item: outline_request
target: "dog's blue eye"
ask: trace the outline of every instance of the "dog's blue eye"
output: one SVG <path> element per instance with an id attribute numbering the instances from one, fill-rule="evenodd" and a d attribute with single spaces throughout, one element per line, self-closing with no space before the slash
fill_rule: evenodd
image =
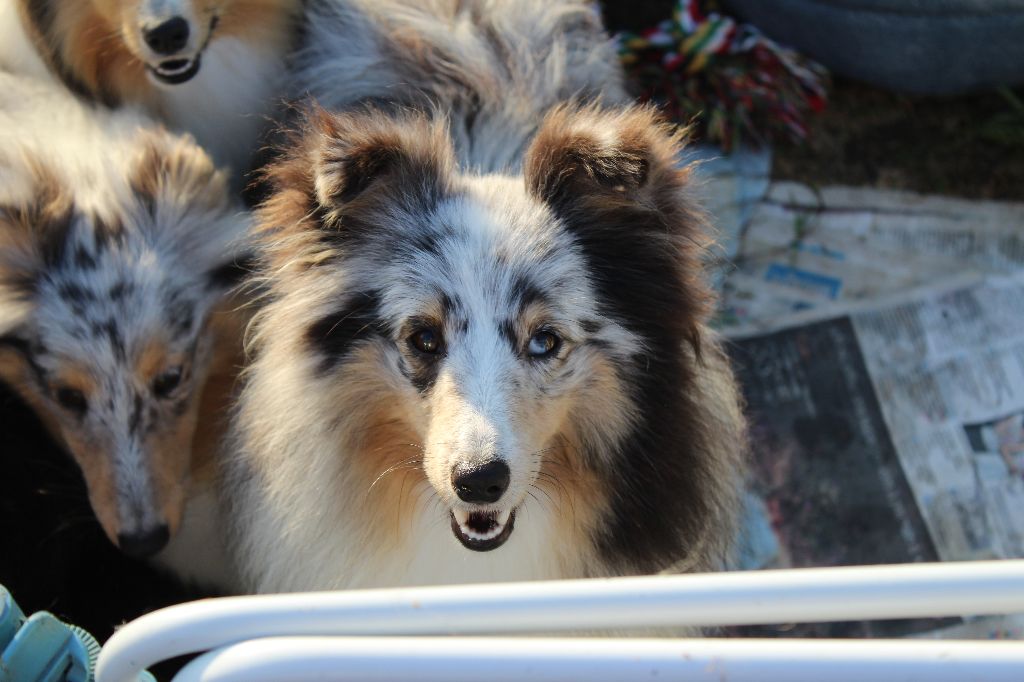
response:
<path id="1" fill-rule="evenodd" d="M 561 339 L 551 331 L 546 330 L 542 330 L 537 332 L 530 338 L 527 349 L 529 356 L 535 358 L 544 358 L 554 355 L 558 350 L 561 344 Z"/>
<path id="2" fill-rule="evenodd" d="M 432 329 L 422 329 L 414 333 L 408 340 L 416 350 L 426 354 L 436 354 L 440 352 L 442 340 L 440 333 Z"/>

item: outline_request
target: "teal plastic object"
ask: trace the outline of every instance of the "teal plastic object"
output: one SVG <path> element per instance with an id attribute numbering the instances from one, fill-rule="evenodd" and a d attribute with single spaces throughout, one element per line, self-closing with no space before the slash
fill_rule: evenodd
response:
<path id="1" fill-rule="evenodd" d="M 38 612 L 27 618 L 4 587 L 0 585 L 0 682 L 94 682 L 93 670 L 101 647 L 86 630 L 62 622 L 48 612 Z M 148 672 L 139 676 L 139 682 L 151 682 L 155 679 Z"/>

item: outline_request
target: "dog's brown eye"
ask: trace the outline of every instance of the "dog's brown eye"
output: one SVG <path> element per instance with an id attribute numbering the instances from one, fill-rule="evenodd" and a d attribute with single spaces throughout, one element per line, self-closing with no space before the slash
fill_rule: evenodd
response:
<path id="1" fill-rule="evenodd" d="M 166 398 L 179 386 L 182 376 L 182 370 L 181 366 L 177 366 L 166 371 L 154 378 L 152 385 L 152 389 L 155 395 L 162 398 Z"/>
<path id="2" fill-rule="evenodd" d="M 56 392 L 56 399 L 61 406 L 70 412 L 80 415 L 84 414 L 87 410 L 88 406 L 87 401 L 82 391 L 68 387 L 59 387 Z"/>
<path id="3" fill-rule="evenodd" d="M 548 330 L 541 330 L 532 335 L 527 346 L 527 352 L 530 357 L 539 359 L 549 357 L 555 354 L 561 346 L 561 339 L 555 334 Z"/>
<path id="4" fill-rule="evenodd" d="M 432 355 L 440 353 L 442 344 L 442 338 L 439 332 L 433 329 L 425 328 L 414 333 L 409 339 L 409 341 L 415 349 L 423 353 Z"/>

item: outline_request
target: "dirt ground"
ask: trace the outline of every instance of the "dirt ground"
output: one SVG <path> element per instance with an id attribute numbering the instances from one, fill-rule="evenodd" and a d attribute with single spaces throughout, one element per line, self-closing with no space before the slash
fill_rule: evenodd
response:
<path id="1" fill-rule="evenodd" d="M 1024 105 L 1024 90 L 982 93 L 948 98 L 908 96 L 884 91 L 851 81 L 838 80 L 832 85 L 826 110 L 810 119 L 810 135 L 803 144 L 776 144 L 772 174 L 777 178 L 802 181 L 814 185 L 839 184 L 881 187 L 985 199 L 1024 200 Z"/>
<path id="2" fill-rule="evenodd" d="M 810 116 L 810 136 L 802 143 L 776 142 L 773 173 L 779 179 L 796 180 L 819 186 L 833 184 L 871 186 L 986 199 L 1024 200 L 1024 88 L 1014 91 L 981 93 L 954 97 L 916 97 L 885 91 L 849 80 L 836 79 L 830 88 L 828 105 L 823 113 Z M 605 21 L 611 31 L 639 31 L 669 17 L 675 4 L 674 0 L 606 0 L 602 4 Z"/>

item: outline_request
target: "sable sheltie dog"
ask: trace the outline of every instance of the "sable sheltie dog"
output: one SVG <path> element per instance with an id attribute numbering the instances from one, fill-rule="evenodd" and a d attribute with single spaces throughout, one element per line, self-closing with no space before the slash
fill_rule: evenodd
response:
<path id="1" fill-rule="evenodd" d="M 0 67 L 33 75 L 49 72 L 78 94 L 110 106 L 138 104 L 173 129 L 191 132 L 220 164 L 229 164 L 236 173 L 246 172 L 274 99 L 283 94 L 286 53 L 292 47 L 301 0 L 6 0 L 0 14 Z"/>
<path id="2" fill-rule="evenodd" d="M 700 212 L 689 195 L 689 172 L 678 167 L 681 137 L 646 107 L 554 102 L 559 96 L 598 100 L 602 78 L 616 99 L 614 59 L 594 14 L 583 2 L 322 2 L 298 79 L 344 114 L 314 108 L 283 158 L 268 171 L 273 193 L 257 215 L 263 251 L 258 280 L 267 294 L 252 326 L 250 362 L 235 417 L 231 471 L 225 483 L 238 563 L 252 589 L 261 592 L 600 576 L 720 567 L 731 542 L 744 447 L 744 426 L 730 369 L 716 338 L 705 326 L 714 299 L 704 280 L 702 258 L 709 241 Z M 380 78 L 376 94 L 362 82 L 331 86 L 328 72 L 357 62 Z M 356 53 L 350 41 L 329 43 L 327 34 L 369 35 Z"/>
<path id="3" fill-rule="evenodd" d="M 92 109 L 51 84 L 0 73 L 0 352 L 4 377 L 18 390 L 64 444 L 83 472 L 93 510 L 109 539 L 131 556 L 148 556 L 161 549 L 180 526 L 192 462 L 194 435 L 215 428 L 209 370 L 220 343 L 216 328 L 232 329 L 227 315 L 214 315 L 231 283 L 248 221 L 229 199 L 225 177 L 191 139 L 168 134 L 137 113 Z"/>

